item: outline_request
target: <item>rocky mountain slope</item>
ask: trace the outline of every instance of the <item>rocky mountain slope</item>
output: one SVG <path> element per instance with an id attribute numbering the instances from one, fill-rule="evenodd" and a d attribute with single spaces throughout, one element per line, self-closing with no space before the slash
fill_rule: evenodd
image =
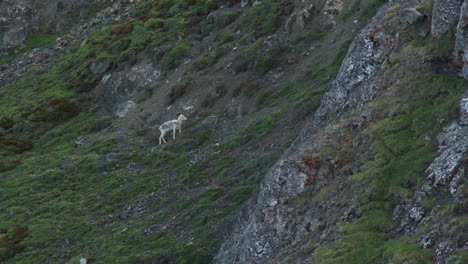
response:
<path id="1" fill-rule="evenodd" d="M 467 29 L 468 1 L 451 0 L 351 0 L 238 1 L 225 0 L 71 1 L 1 1 L 0 133 L 0 263 L 79 263 L 80 259 L 95 263 L 467 263 L 466 184 L 468 169 L 468 86 Z M 158 125 L 182 113 L 189 118 L 176 138 L 165 145 L 158 146 Z"/>

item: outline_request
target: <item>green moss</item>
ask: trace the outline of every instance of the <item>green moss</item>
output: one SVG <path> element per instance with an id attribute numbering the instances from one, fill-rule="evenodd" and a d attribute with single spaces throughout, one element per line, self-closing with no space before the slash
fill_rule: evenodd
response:
<path id="1" fill-rule="evenodd" d="M 256 101 L 257 107 L 259 109 L 261 109 L 267 106 L 270 106 L 273 102 L 272 92 L 266 91 L 268 92 L 265 92 L 261 93 L 257 99 L 257 103 Z"/>
<path id="2" fill-rule="evenodd" d="M 187 40 L 186 40 L 179 42 L 172 50 L 168 52 L 168 54 L 164 57 L 163 62 L 165 69 L 171 69 L 175 67 L 179 64 L 181 59 L 185 58 L 189 53 L 191 49 L 191 42 Z"/>
<path id="3" fill-rule="evenodd" d="M 196 60 L 194 64 L 194 68 L 199 71 L 206 69 L 213 66 L 217 61 L 224 53 L 223 49 L 219 48 L 217 48 L 217 49 L 211 52 L 210 52 L 206 55 L 200 57 Z"/>
<path id="4" fill-rule="evenodd" d="M 230 139 L 219 146 L 220 150 L 227 152 L 231 151 L 239 147 L 244 144 L 245 144 L 254 139 L 261 138 L 268 134 L 273 130 L 276 125 L 276 123 L 280 116 L 280 112 L 276 112 L 248 126 L 241 131 L 239 135 Z"/>
<path id="5" fill-rule="evenodd" d="M 169 102 L 171 103 L 180 98 L 186 93 L 192 79 L 191 77 L 187 77 L 172 87 L 171 92 L 169 96 L 171 101 Z"/>
<path id="6" fill-rule="evenodd" d="M 254 192 L 256 188 L 256 185 L 245 185 L 243 186 L 239 186 L 234 188 L 229 194 L 229 199 L 233 202 L 239 204 L 243 203 L 245 201 L 251 197 Z"/>
<path id="7" fill-rule="evenodd" d="M 217 187 L 215 188 L 210 188 L 205 191 L 197 202 L 197 204 L 202 205 L 208 205 L 212 202 L 220 198 L 222 195 L 224 191 L 223 188 Z"/>
<path id="8" fill-rule="evenodd" d="M 22 162 L 18 159 L 11 159 L 5 160 L 4 158 L 1 162 L 0 160 L 0 173 L 7 171 L 12 170 L 19 166 L 21 163 Z"/>
<path id="9" fill-rule="evenodd" d="M 88 147 L 86 151 L 88 153 L 95 152 L 102 155 L 112 152 L 117 144 L 117 140 L 115 139 L 110 139 L 103 141 L 99 141 L 93 142 L 93 144 Z"/>
<path id="10" fill-rule="evenodd" d="M 226 26 L 230 24 L 236 20 L 240 13 L 235 11 L 224 11 L 214 16 L 214 24 L 218 27 L 216 28 L 221 28 Z"/>
<path id="11" fill-rule="evenodd" d="M 5 261 L 13 257 L 20 252 L 24 250 L 25 246 L 21 243 L 29 234 L 28 227 L 24 226 L 18 226 L 8 231 L 6 234 L 0 234 L 0 261 Z"/>
<path id="12" fill-rule="evenodd" d="M 17 153 L 21 153 L 32 149 L 33 148 L 33 144 L 32 140 L 28 139 L 21 139 L 14 135 L 4 135 L 0 134 L 0 150 L 2 149 L 11 151 Z"/>
<path id="13" fill-rule="evenodd" d="M 304 31 L 302 31 L 292 36 L 292 41 L 293 43 L 297 43 L 304 42 L 304 43 L 307 49 L 309 45 L 315 42 L 322 40 L 327 36 L 327 32 L 320 30 L 322 29 L 316 28 L 311 28 L 313 29 L 308 29 Z"/>
<path id="14" fill-rule="evenodd" d="M 224 44 L 225 43 L 231 42 L 235 40 L 236 36 L 233 34 L 225 33 L 221 33 L 216 36 L 216 41 L 219 41 Z"/>
<path id="15" fill-rule="evenodd" d="M 2 128 L 6 130 L 12 128 L 14 124 L 14 120 L 12 118 L 5 116 L 0 116 L 0 128 Z"/>
<path id="16" fill-rule="evenodd" d="M 265 1 L 252 8 L 242 20 L 241 25 L 246 28 L 257 36 L 261 36 L 271 34 L 275 32 L 279 26 L 280 22 L 279 18 L 281 11 L 280 12 L 281 5 L 276 1 Z"/>

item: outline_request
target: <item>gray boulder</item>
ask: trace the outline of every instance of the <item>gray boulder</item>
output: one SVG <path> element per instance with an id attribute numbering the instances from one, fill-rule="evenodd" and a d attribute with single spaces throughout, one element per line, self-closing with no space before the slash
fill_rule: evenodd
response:
<path id="1" fill-rule="evenodd" d="M 465 0 L 462 6 L 460 14 L 459 22 L 457 27 L 455 48 L 453 54 L 454 63 L 458 66 L 462 67 L 462 74 L 461 74 L 464 78 L 468 80 L 468 0 Z"/>
<path id="2" fill-rule="evenodd" d="M 138 64 L 127 70 L 106 75 L 105 75 L 101 81 L 104 91 L 104 102 L 108 109 L 120 116 L 125 115 L 131 109 L 135 107 L 134 103 L 129 101 L 135 93 L 139 92 L 154 86 L 159 79 L 161 72 L 157 70 L 150 64 Z"/>
<path id="3" fill-rule="evenodd" d="M 421 21 L 424 19 L 424 15 L 421 13 L 415 8 L 404 8 L 406 9 L 402 9 L 399 13 L 400 20 L 402 23 L 409 24 L 413 24 Z"/>
<path id="4" fill-rule="evenodd" d="M 110 59 L 106 58 L 102 59 L 100 59 L 97 61 L 91 64 L 90 69 L 93 74 L 100 74 L 104 73 L 110 68 L 111 64 Z"/>
<path id="5" fill-rule="evenodd" d="M 438 38 L 442 37 L 451 27 L 455 25 L 459 18 L 462 0 L 435 0 L 433 6 L 431 33 L 433 37 Z"/>

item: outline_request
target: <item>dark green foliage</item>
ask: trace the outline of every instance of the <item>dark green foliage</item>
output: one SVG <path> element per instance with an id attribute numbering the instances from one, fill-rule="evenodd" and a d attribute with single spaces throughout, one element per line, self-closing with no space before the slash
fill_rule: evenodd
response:
<path id="1" fill-rule="evenodd" d="M 239 135 L 232 138 L 227 141 L 219 146 L 220 150 L 227 152 L 231 151 L 252 140 L 257 138 L 261 138 L 270 133 L 276 125 L 276 121 L 279 119 L 280 113 L 276 112 L 250 125 L 243 129 Z"/>
<path id="2" fill-rule="evenodd" d="M 264 43 L 264 39 L 259 39 L 243 50 L 241 57 L 238 62 L 234 66 L 234 70 L 237 72 L 243 72 L 253 70 L 258 74 L 263 75 L 271 69 L 276 67 L 280 64 L 281 60 L 281 54 L 285 52 L 289 48 L 285 46 L 271 48 L 269 49 L 263 50 Z"/>
<path id="3" fill-rule="evenodd" d="M 7 171 L 12 170 L 19 166 L 21 163 L 22 162 L 18 159 L 16 159 L 10 160 L 12 159 L 5 160 L 3 157 L 2 160 L 0 162 L 0 173 Z"/>
<path id="4" fill-rule="evenodd" d="M 219 86 L 215 88 L 215 92 L 213 93 L 211 93 L 204 98 L 201 104 L 202 107 L 205 108 L 209 108 L 213 107 L 216 103 L 218 99 L 223 98 L 227 93 L 227 89 L 223 86 Z"/>
<path id="5" fill-rule="evenodd" d="M 362 14 L 362 23 L 364 24 L 374 16 L 380 8 L 385 2 L 384 0 L 373 0 L 363 9 Z"/>
<path id="6" fill-rule="evenodd" d="M 242 26 L 246 28 L 257 36 L 261 36 L 271 34 L 275 32 L 279 26 L 280 22 L 279 17 L 281 13 L 281 3 L 277 1 L 264 1 L 259 4 L 251 9 L 247 15 L 243 18 L 241 22 Z"/>
<path id="7" fill-rule="evenodd" d="M 208 205 L 212 202 L 216 200 L 221 197 L 224 191 L 223 188 L 218 187 L 216 188 L 210 188 L 205 191 L 197 202 L 200 205 Z"/>
<path id="8" fill-rule="evenodd" d="M 271 105 L 273 101 L 272 92 L 266 91 L 268 92 L 265 92 L 261 93 L 257 99 L 257 107 L 260 109 L 265 108 L 263 107 Z"/>
<path id="9" fill-rule="evenodd" d="M 2 128 L 6 130 L 6 129 L 10 129 L 14 124 L 14 120 L 12 118 L 4 116 L 0 116 L 0 128 Z"/>
<path id="10" fill-rule="evenodd" d="M 211 52 L 204 56 L 199 57 L 195 62 L 194 65 L 195 69 L 199 71 L 202 70 L 206 69 L 214 65 L 219 58 L 224 54 L 223 50 L 220 48 L 217 49 Z"/>
<path id="11" fill-rule="evenodd" d="M 307 48 L 311 43 L 324 39 L 327 35 L 327 32 L 321 30 L 317 28 L 311 28 L 313 29 L 306 30 L 293 35 L 292 40 L 293 43 L 305 42 Z"/>
<path id="12" fill-rule="evenodd" d="M 219 28 L 225 27 L 226 26 L 230 24 L 239 16 L 239 12 L 233 11 L 224 11 L 226 12 L 222 12 L 214 16 L 213 21 L 215 25 Z"/>
<path id="13" fill-rule="evenodd" d="M 171 69 L 175 67 L 180 63 L 181 59 L 185 58 L 189 53 L 191 49 L 191 42 L 186 40 L 179 42 L 164 58 L 163 63 L 165 69 Z"/>
<path id="14" fill-rule="evenodd" d="M 318 82 L 325 82 L 330 80 L 335 77 L 341 65 L 343 60 L 345 57 L 347 53 L 348 49 L 352 42 L 352 40 L 348 40 L 348 41 L 344 43 L 336 55 L 331 66 L 325 68 L 313 74 L 313 79 Z"/>
<path id="15" fill-rule="evenodd" d="M 225 43 L 231 42 L 235 40 L 235 38 L 236 38 L 234 34 L 229 34 L 221 33 L 216 36 L 216 41 L 219 41 L 224 44 Z"/>
<path id="16" fill-rule="evenodd" d="M 455 38 L 454 29 L 452 31 L 448 32 L 442 37 L 438 39 L 431 41 L 427 47 L 428 51 L 432 55 L 434 59 L 440 60 L 444 60 L 450 58 L 452 55 L 452 51 L 454 47 L 454 42 Z"/>
<path id="17" fill-rule="evenodd" d="M 209 130 L 203 130 L 193 133 L 191 133 L 190 137 L 186 139 L 181 142 L 176 142 L 173 146 L 169 147 L 175 151 L 179 151 L 183 150 L 186 151 L 190 151 L 198 148 L 202 146 L 210 139 L 211 139 L 211 131 Z"/>
<path id="18" fill-rule="evenodd" d="M 33 148 L 33 142 L 29 139 L 21 139 L 14 135 L 4 135 L 0 134 L 0 150 L 2 149 L 11 151 L 16 153 L 20 153 L 24 152 Z"/>
<path id="19" fill-rule="evenodd" d="M 243 203 L 245 201 L 251 197 L 254 192 L 256 188 L 256 185 L 246 185 L 244 186 L 239 186 L 234 188 L 229 194 L 229 199 L 233 202 L 239 204 Z"/>
<path id="20" fill-rule="evenodd" d="M 31 121 L 38 122 L 47 122 L 62 121 L 78 115 L 81 110 L 79 106 L 69 99 L 56 97 L 50 99 L 45 103 L 35 106 L 31 106 L 31 109 L 23 114 L 24 117 Z"/>
<path id="21" fill-rule="evenodd" d="M 109 140 L 101 141 L 103 142 L 99 141 L 93 142 L 93 144 L 87 148 L 87 152 L 89 153 L 91 152 L 95 152 L 102 155 L 112 152 L 117 144 L 117 140 L 115 139 L 107 139 Z"/>
<path id="22" fill-rule="evenodd" d="M 172 103 L 176 100 L 182 97 L 186 92 L 189 86 L 192 79 L 191 77 L 188 77 L 178 83 L 172 87 L 170 95 L 169 94 L 170 99 L 170 103 Z"/>
<path id="23" fill-rule="evenodd" d="M 28 227 L 24 226 L 19 226 L 10 230 L 5 234 L 0 234 L 0 261 L 4 261 L 15 256 L 18 253 L 24 250 L 24 245 L 20 244 L 27 236 L 28 238 L 29 232 Z"/>

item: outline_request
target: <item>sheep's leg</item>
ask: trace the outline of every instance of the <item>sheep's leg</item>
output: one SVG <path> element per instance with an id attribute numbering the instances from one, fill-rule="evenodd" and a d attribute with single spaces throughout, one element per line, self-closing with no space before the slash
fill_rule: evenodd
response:
<path id="1" fill-rule="evenodd" d="M 163 144 L 162 143 L 162 142 L 166 143 L 166 141 L 164 137 L 165 136 L 165 132 L 161 131 L 161 134 L 159 138 L 159 145 Z"/>
<path id="2" fill-rule="evenodd" d="M 173 139 L 175 139 L 176 130 L 176 126 L 174 126 L 173 129 Z"/>

